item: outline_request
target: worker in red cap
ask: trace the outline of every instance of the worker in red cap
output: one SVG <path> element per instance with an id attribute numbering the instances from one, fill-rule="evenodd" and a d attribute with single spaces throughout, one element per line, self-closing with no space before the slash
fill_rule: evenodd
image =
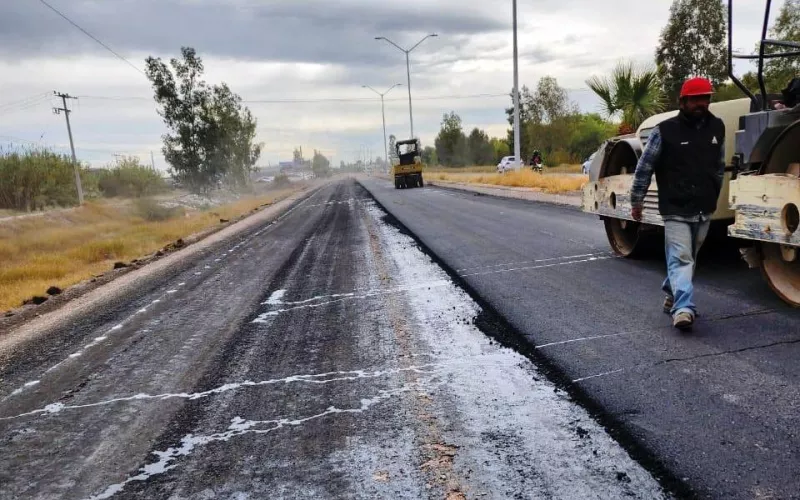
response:
<path id="1" fill-rule="evenodd" d="M 689 78 L 682 86 L 679 99 L 679 111 L 676 116 L 661 122 L 652 130 L 637 165 L 630 194 L 632 219 L 641 222 L 644 198 L 654 172 L 658 188 L 658 210 L 664 222 L 667 276 L 661 286 L 666 295 L 663 305 L 664 311 L 671 314 L 673 326 L 681 330 L 691 329 L 698 311 L 694 299 L 693 278 L 698 253 L 708 233 L 711 214 L 715 211 L 722 186 L 725 166 L 725 127 L 723 122 L 709 111 L 713 90 L 711 82 L 704 78 Z"/>

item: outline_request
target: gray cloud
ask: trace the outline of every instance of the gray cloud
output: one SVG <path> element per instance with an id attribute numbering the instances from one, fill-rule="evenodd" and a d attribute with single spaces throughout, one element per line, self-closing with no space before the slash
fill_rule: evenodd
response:
<path id="1" fill-rule="evenodd" d="M 391 4 L 384 2 L 365 3 L 279 0 L 264 5 L 216 0 L 202 3 L 177 0 L 147 1 L 124 0 L 103 2 L 50 0 L 55 7 L 123 55 L 139 52 L 175 55 L 181 45 L 193 45 L 202 55 L 228 57 L 243 60 L 263 60 L 293 62 L 384 65 L 395 63 L 387 54 L 394 48 L 378 46 L 386 43 L 374 40 L 374 36 L 386 36 L 401 44 L 412 44 L 427 32 L 437 32 L 450 37 L 486 33 L 506 29 L 507 20 L 486 15 L 472 9 L 450 8 L 434 5 Z M 0 58 L 14 59 L 40 55 L 61 55 L 77 53 L 98 53 L 102 48 L 38 1 L 0 2 Z"/>

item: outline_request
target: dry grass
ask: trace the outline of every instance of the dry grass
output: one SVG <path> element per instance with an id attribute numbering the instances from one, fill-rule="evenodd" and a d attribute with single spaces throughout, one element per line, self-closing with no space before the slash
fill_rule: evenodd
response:
<path id="1" fill-rule="evenodd" d="M 545 172 L 550 173 L 581 173 L 581 168 L 582 168 L 581 164 L 563 164 L 553 167 L 546 167 Z"/>
<path id="2" fill-rule="evenodd" d="M 93 202 L 73 211 L 50 213 L 42 216 L 3 221 L 0 225 L 0 312 L 20 305 L 24 300 L 36 295 L 43 295 L 50 286 L 64 288 L 111 269 L 116 261 L 127 262 L 153 253 L 174 241 L 220 225 L 220 219 L 230 220 L 250 212 L 266 203 L 273 203 L 292 194 L 297 189 L 286 189 L 202 211 L 188 212 L 182 209 L 173 211 L 168 219 L 154 220 L 135 203 Z"/>
<path id="3" fill-rule="evenodd" d="M 491 165 L 487 166 L 474 166 L 451 168 L 439 166 L 433 167 L 426 167 L 424 172 L 433 173 L 444 173 L 459 174 L 468 173 L 472 174 L 485 173 L 495 173 L 497 169 L 496 165 Z M 581 164 L 561 164 L 553 167 L 547 166 L 545 168 L 545 172 L 550 173 L 581 173 Z"/>
<path id="4" fill-rule="evenodd" d="M 439 166 L 426 167 L 424 171 L 431 173 L 491 173 L 496 172 L 496 165 L 491 165 L 489 166 L 479 166 L 457 167 L 452 168 Z"/>
<path id="5" fill-rule="evenodd" d="M 437 173 L 428 176 L 433 180 L 504 186 L 534 188 L 549 193 L 562 193 L 579 191 L 588 180 L 588 176 L 549 174 L 544 175 L 528 170 L 523 170 L 499 174 L 459 174 Z"/>

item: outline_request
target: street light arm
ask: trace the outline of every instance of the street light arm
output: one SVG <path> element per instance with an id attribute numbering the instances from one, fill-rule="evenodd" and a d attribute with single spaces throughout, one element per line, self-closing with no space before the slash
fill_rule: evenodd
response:
<path id="1" fill-rule="evenodd" d="M 389 93 L 392 89 L 396 87 L 404 85 L 401 83 L 397 83 L 395 84 L 385 91 L 383 95 L 385 95 Z"/>
<path id="2" fill-rule="evenodd" d="M 374 39 L 379 40 L 383 40 L 397 48 L 399 50 L 405 53 L 407 51 L 392 41 L 385 37 L 377 37 Z"/>
<path id="3" fill-rule="evenodd" d="M 421 39 L 421 40 L 410 49 L 407 51 L 410 52 L 414 50 L 414 49 L 427 39 L 431 37 L 435 37 L 439 35 L 435 34 L 430 34 Z"/>
<path id="4" fill-rule="evenodd" d="M 366 88 L 371 90 L 380 96 L 382 96 L 382 94 L 373 88 L 367 85 L 362 85 L 363 88 Z"/>

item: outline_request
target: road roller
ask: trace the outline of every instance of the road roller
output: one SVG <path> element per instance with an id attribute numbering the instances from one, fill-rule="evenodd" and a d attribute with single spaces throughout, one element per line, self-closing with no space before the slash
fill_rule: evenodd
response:
<path id="1" fill-rule="evenodd" d="M 800 42 L 766 39 L 771 0 L 765 0 L 765 15 L 758 55 L 733 55 L 732 50 L 732 0 L 728 1 L 728 75 L 745 96 L 741 99 L 711 103 L 710 110 L 726 124 L 725 146 L 726 166 L 724 180 L 716 210 L 712 215 L 712 226 L 721 226 L 742 247 L 748 248 L 749 263 L 758 265 L 772 290 L 783 300 L 796 307 L 800 306 L 800 153 L 800 78 L 791 79 L 780 94 L 767 94 L 764 76 L 764 61 L 771 58 L 800 56 Z M 582 189 L 582 211 L 600 216 L 610 244 L 616 254 L 625 257 L 638 257 L 650 251 L 654 244 L 663 245 L 663 221 L 658 212 L 658 188 L 654 178 L 645 198 L 641 223 L 633 220 L 629 195 L 636 165 L 653 127 L 678 113 L 673 111 L 652 116 L 643 122 L 634 134 L 613 137 L 602 145 L 590 167 L 590 180 Z M 733 58 L 756 60 L 758 64 L 759 93 L 754 94 L 733 74 Z"/>

